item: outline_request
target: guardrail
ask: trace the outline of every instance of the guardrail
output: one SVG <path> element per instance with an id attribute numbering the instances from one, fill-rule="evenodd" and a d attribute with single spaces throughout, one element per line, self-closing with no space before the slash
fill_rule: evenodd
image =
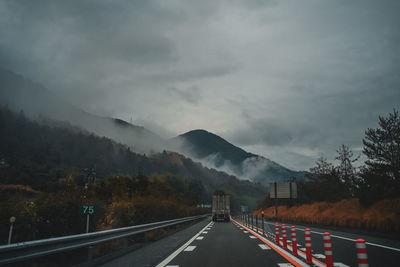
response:
<path id="1" fill-rule="evenodd" d="M 147 232 L 154 230 L 196 220 L 209 216 L 209 214 L 182 218 L 139 225 L 83 234 L 73 235 L 25 242 L 22 242 L 0 246 L 0 265 L 22 261 L 40 257 L 48 255 L 60 253 L 80 248 L 89 247 L 88 258 L 90 261 L 93 255 L 92 246 L 105 242 L 119 239 L 123 239 L 124 248 L 126 248 L 128 243 L 127 237 L 134 235 Z"/>

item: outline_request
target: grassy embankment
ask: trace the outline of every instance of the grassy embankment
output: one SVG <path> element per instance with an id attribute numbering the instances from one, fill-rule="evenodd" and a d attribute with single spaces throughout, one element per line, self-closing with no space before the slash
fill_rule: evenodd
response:
<path id="1" fill-rule="evenodd" d="M 325 202 L 317 202 L 310 204 L 301 205 L 289 207 L 287 206 L 278 206 L 278 221 L 297 223 L 312 224 L 359 229 L 370 231 L 400 233 L 400 198 L 391 200 L 382 200 L 369 207 L 365 207 L 361 205 L 358 199 L 348 199 L 333 203 Z M 274 216 L 275 212 L 274 206 L 264 209 L 265 217 Z M 260 210 L 254 214 L 259 214 Z"/>

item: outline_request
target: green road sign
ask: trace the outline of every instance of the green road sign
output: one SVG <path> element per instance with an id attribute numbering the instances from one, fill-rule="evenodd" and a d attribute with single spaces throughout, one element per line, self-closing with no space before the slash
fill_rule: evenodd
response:
<path id="1" fill-rule="evenodd" d="M 79 213 L 82 215 L 96 215 L 98 213 L 99 207 L 96 205 L 79 205 Z"/>

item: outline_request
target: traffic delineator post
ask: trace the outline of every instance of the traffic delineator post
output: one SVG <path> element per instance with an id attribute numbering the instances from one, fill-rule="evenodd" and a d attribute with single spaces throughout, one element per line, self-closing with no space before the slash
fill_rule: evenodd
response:
<path id="1" fill-rule="evenodd" d="M 277 221 L 275 224 L 275 235 L 276 239 L 275 242 L 278 246 L 280 244 L 279 233 L 279 224 Z"/>
<path id="2" fill-rule="evenodd" d="M 366 247 L 365 240 L 361 239 L 357 239 L 356 242 L 357 259 L 358 265 L 360 267 L 367 267 L 369 266 L 368 261 L 367 252 Z"/>
<path id="3" fill-rule="evenodd" d="M 286 249 L 287 249 L 287 242 L 286 229 L 286 225 L 284 224 L 282 224 L 282 234 L 283 248 Z"/>
<path id="4" fill-rule="evenodd" d="M 295 257 L 296 256 L 298 255 L 297 250 L 297 244 L 296 231 L 295 226 L 291 226 L 291 231 L 292 247 L 292 253 Z"/>
<path id="5" fill-rule="evenodd" d="M 312 254 L 311 239 L 311 235 L 310 230 L 311 229 L 307 228 L 305 230 L 305 237 L 306 255 L 306 263 L 308 264 L 312 264 Z"/>
<path id="6" fill-rule="evenodd" d="M 334 266 L 333 259 L 332 247 L 330 234 L 327 232 L 326 231 L 323 235 L 324 248 L 325 252 L 326 266 L 328 267 L 332 267 Z"/>

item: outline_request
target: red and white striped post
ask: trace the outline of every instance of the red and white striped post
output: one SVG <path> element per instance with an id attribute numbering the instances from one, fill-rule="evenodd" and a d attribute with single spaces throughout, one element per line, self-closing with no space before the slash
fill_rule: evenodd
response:
<path id="1" fill-rule="evenodd" d="M 326 231 L 323 235 L 324 248 L 325 252 L 326 264 L 327 267 L 333 267 L 334 265 L 333 260 L 332 247 L 330 234 L 327 232 Z"/>
<path id="2" fill-rule="evenodd" d="M 305 230 L 305 237 L 306 255 L 306 263 L 308 264 L 312 264 L 312 254 L 311 239 L 311 235 L 310 230 L 311 229 L 307 228 Z"/>
<path id="3" fill-rule="evenodd" d="M 291 230 L 292 246 L 292 253 L 295 257 L 296 256 L 298 255 L 297 250 L 297 244 L 296 231 L 295 226 L 291 226 Z"/>
<path id="4" fill-rule="evenodd" d="M 279 238 L 279 225 L 277 221 L 275 224 L 275 229 L 276 239 L 276 243 L 278 246 L 280 241 Z"/>
<path id="5" fill-rule="evenodd" d="M 368 261 L 367 252 L 366 247 L 365 240 L 361 239 L 357 239 L 356 242 L 357 259 L 358 265 L 360 267 L 367 267 L 369 266 Z"/>
<path id="6" fill-rule="evenodd" d="M 287 249 L 287 242 L 286 229 L 286 225 L 284 224 L 282 224 L 282 230 L 283 244 L 283 248 L 286 249 Z"/>

